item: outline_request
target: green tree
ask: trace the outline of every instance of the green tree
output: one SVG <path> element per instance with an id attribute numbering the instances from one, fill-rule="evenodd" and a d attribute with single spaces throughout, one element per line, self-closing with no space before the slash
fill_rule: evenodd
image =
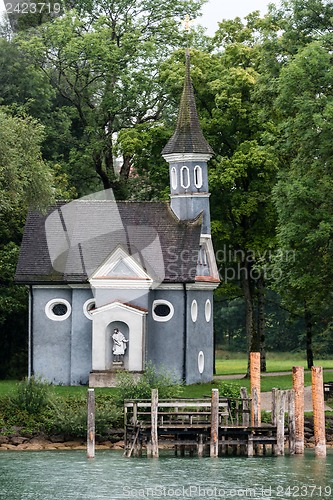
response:
<path id="1" fill-rule="evenodd" d="M 13 281 L 26 211 L 29 205 L 42 209 L 52 201 L 54 195 L 52 170 L 42 161 L 40 149 L 43 137 L 43 129 L 36 121 L 29 117 L 13 117 L 4 109 L 0 109 L 0 277 L 0 338 L 1 342 L 0 361 L 0 377 L 22 374 L 22 369 L 25 369 L 24 361 L 26 353 L 26 334 L 27 330 L 26 317 L 27 292 L 25 287 L 17 287 Z"/>
<path id="2" fill-rule="evenodd" d="M 324 314 L 329 323 L 332 319 L 332 311 L 330 306 L 332 295 L 333 219 L 333 185 L 332 164 L 333 150 L 331 136 L 331 126 L 333 117 L 332 64 L 331 49 L 316 41 L 310 43 L 296 55 L 281 73 L 277 105 L 281 115 L 280 132 L 277 150 L 283 165 L 275 191 L 275 199 L 279 216 L 278 236 L 282 252 L 276 264 L 281 270 L 281 275 L 278 281 L 279 290 L 287 300 L 293 301 L 298 310 L 303 309 L 306 323 L 307 339 L 307 356 L 309 368 L 313 363 L 312 335 Z M 287 255 L 293 255 L 292 259 L 283 258 Z"/>
<path id="3" fill-rule="evenodd" d="M 271 194 L 272 188 L 275 182 L 277 165 L 273 155 L 270 140 L 275 127 L 271 122 L 262 120 L 262 106 L 258 97 L 262 82 L 261 75 L 262 67 L 261 60 L 262 42 L 258 34 L 261 29 L 264 37 L 263 22 L 256 12 L 248 17 L 244 24 L 239 19 L 221 22 L 215 37 L 214 54 L 210 56 L 211 64 L 206 63 L 203 81 L 197 88 L 199 96 L 198 100 L 207 137 L 217 156 L 211 161 L 210 180 L 214 245 L 218 256 L 222 285 L 219 293 L 229 296 L 242 295 L 245 302 L 245 320 L 248 351 L 260 351 L 264 338 L 263 303 L 264 291 L 263 282 L 266 257 L 275 244 L 275 225 L 276 217 Z M 263 355 L 263 370 L 265 368 Z"/>
<path id="4" fill-rule="evenodd" d="M 42 159 L 41 146 L 43 135 L 43 127 L 36 121 L 29 116 L 14 117 L 0 109 L 0 217 L 2 218 L 15 207 L 31 205 L 42 210 L 53 198 L 53 175 L 51 170 Z"/>
<path id="5" fill-rule="evenodd" d="M 311 340 L 313 331 L 323 327 L 323 311 L 329 314 L 329 254 L 323 247 L 331 239 L 327 228 L 331 224 L 329 211 L 331 179 L 325 155 L 330 156 L 330 87 L 331 75 L 329 57 L 332 34 L 330 19 L 332 15 L 332 3 L 320 0 L 293 0 L 282 2 L 281 9 L 271 6 L 268 15 L 261 19 L 254 13 L 247 17 L 246 24 L 237 19 L 221 23 L 215 38 L 216 44 L 222 44 L 224 60 L 233 72 L 243 76 L 244 85 L 241 94 L 236 87 L 222 81 L 224 97 L 217 111 L 225 120 L 220 119 L 219 134 L 223 145 L 223 163 L 217 164 L 212 176 L 222 188 L 216 194 L 216 198 L 223 196 L 223 205 L 213 200 L 213 215 L 218 206 L 221 213 L 216 218 L 215 242 L 223 241 L 226 248 L 240 260 L 245 256 L 245 262 L 240 264 L 250 275 L 252 269 L 258 270 L 266 259 L 251 259 L 253 251 L 256 257 L 269 255 L 276 247 L 275 229 L 276 221 L 275 206 L 279 214 L 279 239 L 278 264 L 273 268 L 266 268 L 274 274 L 268 284 L 272 285 L 277 277 L 278 288 L 289 301 L 288 307 L 297 315 L 304 315 L 307 335 L 307 353 L 309 365 L 313 362 Z M 250 349 L 258 350 L 263 310 L 261 302 L 263 281 L 259 279 L 242 282 L 246 305 L 247 337 L 255 340 Z M 254 145 L 254 141 L 269 161 L 265 166 L 240 153 L 246 146 Z M 322 209 L 308 220 L 305 214 L 310 215 L 309 200 L 315 197 L 315 189 L 319 190 L 316 194 L 317 205 Z M 294 257 L 292 240 L 296 238 L 303 255 Z M 224 273 L 233 274 L 239 264 L 228 265 Z M 279 169 L 281 174 L 272 200 L 272 192 Z M 304 239 L 313 242 L 305 252 Z M 314 265 L 313 255 L 318 252 L 320 257 Z M 300 297 L 300 287 L 307 294 Z M 330 331 L 330 319 L 325 330 Z M 291 282 L 298 277 L 299 283 Z M 213 142 L 214 150 L 219 150 Z M 301 195 L 296 185 L 303 191 Z M 326 208 L 321 204 L 327 201 Z"/>
<path id="6" fill-rule="evenodd" d="M 179 2 L 173 0 L 165 4 L 152 0 L 142 0 L 135 2 L 128 0 L 118 0 L 111 3 L 95 2 L 88 8 L 86 4 L 82 4 L 85 15 L 72 11 L 51 23 L 42 25 L 34 35 L 26 32 L 21 35 L 21 46 L 29 55 L 39 69 L 46 74 L 58 94 L 75 113 L 71 120 L 79 143 L 69 153 L 69 171 L 73 179 L 86 174 L 90 168 L 105 188 L 112 188 L 117 198 L 125 198 L 129 195 L 126 187 L 132 163 L 130 153 L 122 151 L 121 142 L 116 139 L 123 129 L 132 129 L 158 120 L 167 102 L 165 94 L 159 83 L 158 76 L 160 65 L 174 47 L 184 43 L 177 19 L 188 13 L 195 18 L 203 0 Z"/>

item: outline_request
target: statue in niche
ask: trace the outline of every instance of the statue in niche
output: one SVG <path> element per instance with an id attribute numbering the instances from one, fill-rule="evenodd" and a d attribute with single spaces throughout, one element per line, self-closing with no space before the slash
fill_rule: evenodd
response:
<path id="1" fill-rule="evenodd" d="M 122 332 L 120 332 L 118 328 L 115 328 L 113 334 L 112 333 L 113 346 L 113 350 L 114 362 L 119 363 L 123 363 L 123 359 L 127 346 L 126 344 L 130 341 L 125 338 L 125 337 Z"/>

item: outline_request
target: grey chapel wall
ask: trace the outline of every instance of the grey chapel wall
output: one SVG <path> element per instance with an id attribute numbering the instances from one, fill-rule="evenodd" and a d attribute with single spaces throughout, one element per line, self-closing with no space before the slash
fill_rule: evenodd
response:
<path id="1" fill-rule="evenodd" d="M 213 322 L 213 312 L 212 308 L 213 302 L 213 293 L 210 291 L 189 290 L 187 299 L 187 342 L 186 365 L 186 380 L 187 384 L 211 382 L 213 378 L 213 355 L 214 345 Z M 193 301 L 196 301 L 197 316 L 195 321 L 193 321 L 193 315 L 195 312 Z M 207 317 L 208 309 L 206 305 L 208 300 L 210 304 L 210 313 Z M 203 370 L 201 374 L 199 364 L 203 365 Z"/>
<path id="2" fill-rule="evenodd" d="M 91 339 L 92 326 L 91 321 L 83 314 L 83 306 L 86 301 L 93 297 L 90 289 L 48 288 L 33 287 L 33 374 L 39 376 L 54 384 L 74 385 L 87 384 L 91 367 L 91 354 L 92 350 Z M 45 315 L 45 307 L 51 299 L 65 299 L 71 304 L 71 315 L 63 321 L 54 321 Z"/>
<path id="3" fill-rule="evenodd" d="M 53 383 L 71 385 L 87 384 L 92 365 L 92 322 L 84 315 L 83 310 L 84 303 L 93 296 L 90 289 L 34 288 L 33 297 L 34 310 L 33 319 L 34 326 L 33 349 L 33 366 L 35 375 L 40 376 Z M 184 348 L 184 292 L 181 288 L 177 290 L 157 290 L 149 292 L 146 347 L 146 359 L 152 361 L 155 366 L 168 368 L 180 381 L 183 376 Z M 213 378 L 213 315 L 211 310 L 209 322 L 206 320 L 205 301 L 210 300 L 212 306 L 212 292 L 206 291 L 188 290 L 187 295 L 187 335 L 186 358 L 186 383 L 208 382 Z M 71 305 L 71 315 L 65 321 L 54 321 L 48 318 L 45 313 L 45 306 L 52 299 L 66 299 Z M 154 320 L 152 312 L 153 304 L 155 300 L 166 300 L 171 303 L 174 309 L 174 314 L 169 321 L 163 322 Z M 200 373 L 198 365 L 198 356 L 201 351 L 204 357 L 204 371 Z M 197 319 L 193 322 L 192 311 L 192 304 L 195 299 L 197 303 Z"/>
<path id="4" fill-rule="evenodd" d="M 182 380 L 183 376 L 184 342 L 184 299 L 183 290 L 153 290 L 149 297 L 149 311 L 147 321 L 147 338 L 146 342 L 147 354 L 147 360 L 151 361 L 155 366 L 161 369 L 165 368 L 173 374 L 178 380 Z M 154 320 L 152 313 L 153 304 L 155 300 L 166 300 L 172 304 L 175 312 L 169 321 L 163 322 Z"/>
<path id="5" fill-rule="evenodd" d="M 71 385 L 88 384 L 89 374 L 92 368 L 92 320 L 87 318 L 83 312 L 83 306 L 88 299 L 93 299 L 93 295 L 90 289 L 83 289 L 75 288 L 72 292 L 72 317 L 71 340 Z"/>
<path id="6" fill-rule="evenodd" d="M 152 361 L 154 365 L 170 370 L 179 380 L 183 380 L 184 353 L 185 343 L 184 324 L 185 298 L 183 289 L 177 290 L 156 290 L 151 293 L 149 306 L 147 340 L 147 359 Z M 213 318 L 212 309 L 213 295 L 211 291 L 188 290 L 186 299 L 187 305 L 186 323 L 187 327 L 186 352 L 186 383 L 190 384 L 202 382 L 210 382 L 213 377 L 213 351 L 214 347 L 213 332 Z M 174 306 L 174 315 L 169 321 L 161 322 L 155 321 L 152 314 L 153 304 L 157 300 L 166 300 Z M 192 304 L 194 299 L 197 304 L 197 317 L 195 322 L 192 318 Z M 204 368 L 200 374 L 198 359 L 201 352 L 204 359 Z M 206 301 L 210 302 L 211 313 L 208 322 L 206 312 Z"/>

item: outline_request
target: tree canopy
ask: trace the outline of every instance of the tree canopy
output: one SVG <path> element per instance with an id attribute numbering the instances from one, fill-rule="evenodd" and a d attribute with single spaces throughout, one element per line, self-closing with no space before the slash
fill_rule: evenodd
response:
<path id="1" fill-rule="evenodd" d="M 170 1 L 165 3 L 155 0 L 82 0 L 74 3 L 68 0 L 60 17 L 28 17 L 13 25 L 14 31 L 4 27 L 0 41 L 0 258 L 2 276 L 0 298 L 1 316 L 6 348 L 14 355 L 17 344 L 10 347 L 15 331 L 24 329 L 21 313 L 25 308 L 25 291 L 13 286 L 13 274 L 27 207 L 42 208 L 55 198 L 68 198 L 111 187 L 118 199 L 169 199 L 168 168 L 160 153 L 173 131 L 184 77 L 184 46 L 191 45 L 191 71 L 202 128 L 216 154 L 209 164 L 213 240 L 221 277 L 221 285 L 216 294 L 216 316 L 230 320 L 226 328 L 229 345 L 234 331 L 236 341 L 251 350 L 263 350 L 266 334 L 269 347 L 306 348 L 310 367 L 317 352 L 333 351 L 332 264 L 333 191 L 332 146 L 333 97 L 332 92 L 332 2 L 327 0 L 284 0 L 276 7 L 273 3 L 265 17 L 254 11 L 244 19 L 221 20 L 215 36 L 209 39 L 199 28 L 184 34 L 179 21 L 188 13 L 193 19 L 199 15 L 203 0 Z M 283 342 L 283 334 L 288 328 L 292 337 Z"/>

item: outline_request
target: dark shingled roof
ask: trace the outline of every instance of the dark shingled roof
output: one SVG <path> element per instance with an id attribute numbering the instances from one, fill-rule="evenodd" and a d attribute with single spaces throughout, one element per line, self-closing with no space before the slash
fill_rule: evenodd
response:
<path id="1" fill-rule="evenodd" d="M 204 137 L 201 128 L 196 107 L 193 87 L 190 75 L 190 57 L 188 49 L 186 52 L 186 72 L 184 86 L 180 104 L 177 123 L 175 132 L 162 151 L 162 155 L 177 153 L 193 153 L 214 154 L 212 149 Z"/>
<path id="2" fill-rule="evenodd" d="M 29 212 L 25 228 L 15 279 L 17 283 L 31 284 L 46 283 L 60 284 L 71 283 L 84 283 L 107 259 L 115 248 L 120 246 L 135 259 L 154 281 L 167 282 L 195 282 L 196 262 L 200 244 L 201 216 L 193 221 L 179 221 L 171 210 L 168 203 L 158 202 L 122 202 L 87 200 L 78 200 L 68 204 L 60 203 L 50 209 L 46 216 L 34 211 Z M 186 254 L 186 259 L 181 257 Z"/>

